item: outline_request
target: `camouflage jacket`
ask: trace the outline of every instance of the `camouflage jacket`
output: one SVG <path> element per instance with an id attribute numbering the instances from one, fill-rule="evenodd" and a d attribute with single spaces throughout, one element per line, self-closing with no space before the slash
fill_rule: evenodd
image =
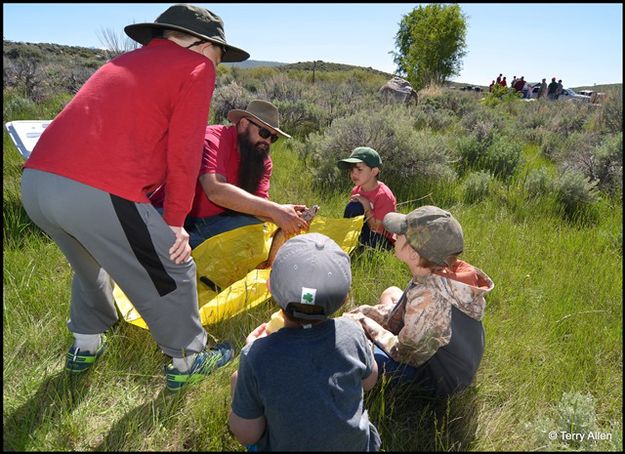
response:
<path id="1" fill-rule="evenodd" d="M 379 304 L 375 306 L 363 305 L 343 314 L 360 322 L 368 336 L 395 361 L 417 367 L 432 357 L 439 348 L 448 345 L 452 337 L 451 320 L 452 305 L 473 319 L 481 321 L 484 313 L 485 305 L 484 296 L 494 288 L 494 282 L 481 270 L 474 267 L 480 286 L 474 286 L 436 274 L 413 278 L 398 303 Z"/>

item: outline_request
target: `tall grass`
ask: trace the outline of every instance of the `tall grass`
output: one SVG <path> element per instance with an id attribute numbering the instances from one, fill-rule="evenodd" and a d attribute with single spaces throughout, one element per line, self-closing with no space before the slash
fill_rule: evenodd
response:
<path id="1" fill-rule="evenodd" d="M 612 434 L 612 440 L 583 447 L 618 451 L 622 449 L 622 202 L 604 198 L 597 208 L 599 216 L 589 225 L 562 217 L 552 196 L 527 199 L 523 187 L 529 171 L 548 166 L 535 146 L 523 148 L 523 165 L 506 185 L 500 183 L 488 198 L 470 205 L 462 200 L 461 182 L 401 191 L 399 210 L 405 213 L 428 202 L 452 211 L 463 226 L 466 246 L 463 258 L 491 275 L 496 287 L 488 297 L 485 316 L 486 350 L 473 387 L 445 402 L 429 401 L 408 388 L 391 389 L 382 381 L 365 399 L 371 418 L 381 432 L 384 451 L 513 450 L 576 449 L 576 445 L 550 443 L 547 432 L 558 429 L 558 414 L 570 395 L 592 395 L 596 420 L 589 417 L 590 410 L 577 410 L 577 417 L 593 420 L 597 430 Z M 3 449 L 8 450 L 85 450 L 130 451 L 139 450 L 244 451 L 228 432 L 226 422 L 229 406 L 229 377 L 239 364 L 237 359 L 202 382 L 175 396 L 165 391 L 162 367 L 169 359 L 160 353 L 149 332 L 120 321 L 109 332 L 110 347 L 95 367 L 82 378 L 68 377 L 63 371 L 64 356 L 72 338 L 65 325 L 69 314 L 71 270 L 57 246 L 27 220 L 19 199 L 20 157 L 4 132 L 3 253 Z M 282 140 L 272 147 L 274 163 L 271 198 L 282 203 L 320 204 L 323 216 L 341 217 L 349 192 L 320 190 L 311 183 L 311 167 Z M 389 252 L 367 251 L 352 257 L 353 286 L 349 301 L 342 310 L 361 304 L 375 304 L 381 291 L 392 284 L 403 288 L 410 278 L 408 270 Z M 246 335 L 276 309 L 270 301 L 237 317 L 206 327 L 211 338 L 232 340 L 238 352 Z"/>

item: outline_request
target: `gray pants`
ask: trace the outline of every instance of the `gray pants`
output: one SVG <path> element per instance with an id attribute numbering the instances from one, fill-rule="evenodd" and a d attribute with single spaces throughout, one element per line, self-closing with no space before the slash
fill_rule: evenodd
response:
<path id="1" fill-rule="evenodd" d="M 22 204 L 30 218 L 52 238 L 67 258 L 74 272 L 69 327 L 70 331 L 83 334 L 95 334 L 104 332 L 118 320 L 112 293 L 111 277 L 128 297 L 149 327 L 150 333 L 164 353 L 172 357 L 182 357 L 202 350 L 208 339 L 199 319 L 195 264 L 193 260 L 178 265 L 170 260 L 168 251 L 175 241 L 175 235 L 151 204 L 132 202 L 64 177 L 31 169 L 25 169 L 21 181 Z"/>

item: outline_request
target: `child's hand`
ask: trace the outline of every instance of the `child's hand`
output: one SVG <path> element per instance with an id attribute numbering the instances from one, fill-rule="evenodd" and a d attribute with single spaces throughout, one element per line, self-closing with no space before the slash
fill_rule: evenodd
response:
<path id="1" fill-rule="evenodd" d="M 260 325 L 256 328 L 247 336 L 246 341 L 246 345 L 250 344 L 256 340 L 256 339 L 261 338 L 267 336 L 266 328 L 267 324 L 266 322 Z"/>
<path id="2" fill-rule="evenodd" d="M 350 198 L 350 202 L 360 202 L 363 207 L 365 211 L 371 210 L 371 206 L 369 201 L 364 197 L 359 194 L 355 194 Z"/>

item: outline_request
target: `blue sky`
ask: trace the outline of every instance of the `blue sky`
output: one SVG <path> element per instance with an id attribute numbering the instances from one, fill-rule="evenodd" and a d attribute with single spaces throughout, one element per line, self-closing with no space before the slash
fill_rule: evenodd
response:
<path id="1" fill-rule="evenodd" d="M 461 74 L 451 80 L 459 82 L 487 85 L 501 72 L 511 80 L 515 74 L 533 82 L 555 76 L 562 79 L 566 87 L 612 83 L 622 83 L 623 5 L 619 3 L 579 4 L 499 4 L 459 3 L 467 19 L 467 54 L 463 59 Z M 209 9 L 223 18 L 227 42 L 250 52 L 251 59 L 289 63 L 317 60 L 370 67 L 391 73 L 396 69 L 390 52 L 395 49 L 395 38 L 401 18 L 420 4 L 412 3 L 325 3 L 282 4 L 270 3 L 193 3 Z M 3 38 L 11 41 L 44 42 L 89 47 L 104 47 L 96 32 L 107 29 L 123 35 L 123 27 L 131 23 L 151 22 L 172 3 L 114 4 L 66 4 L 3 3 Z"/>

